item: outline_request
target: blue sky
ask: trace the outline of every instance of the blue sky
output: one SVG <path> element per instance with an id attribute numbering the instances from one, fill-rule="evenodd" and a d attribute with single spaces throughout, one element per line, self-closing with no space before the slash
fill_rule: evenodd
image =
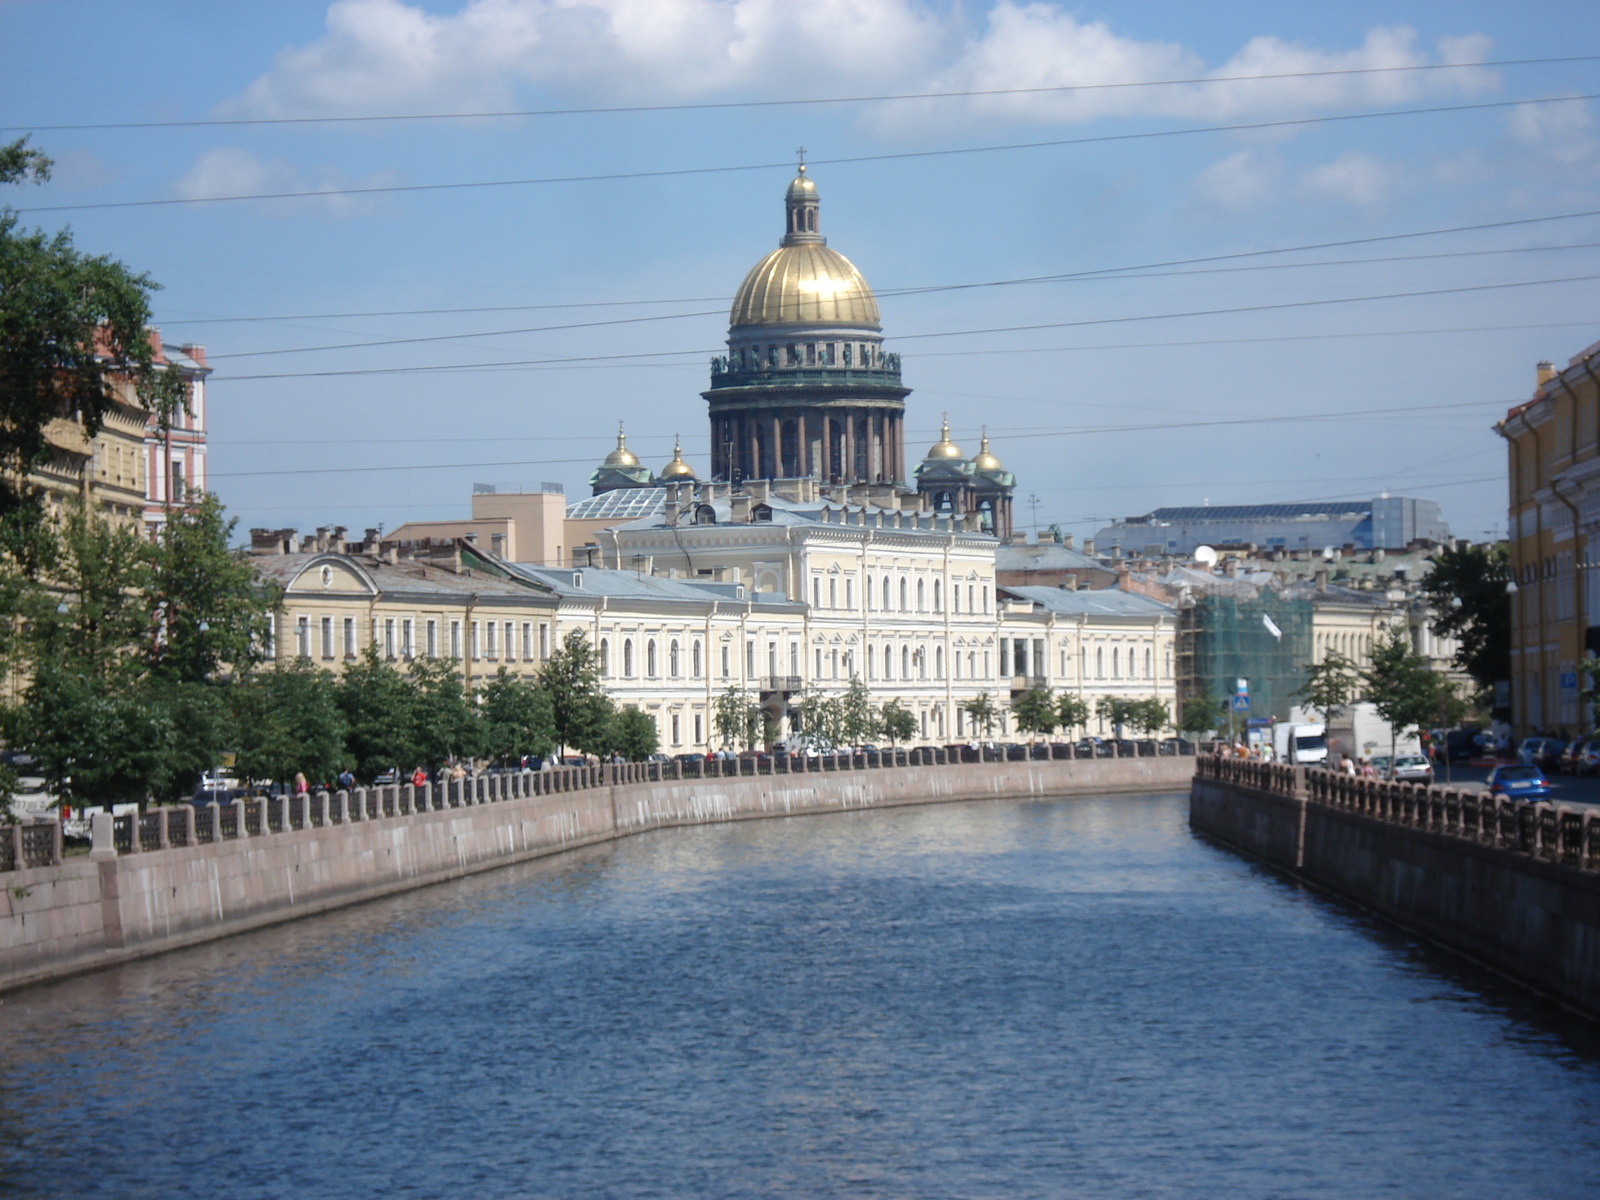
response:
<path id="1" fill-rule="evenodd" d="M 167 340 L 203 342 L 211 356 L 212 484 L 243 526 L 376 525 L 465 513 L 472 482 L 562 482 L 576 496 L 623 419 L 633 447 L 659 467 L 679 432 L 692 462 L 704 469 L 706 361 L 724 337 L 726 302 L 745 270 L 776 242 L 793 148 L 806 145 L 823 197 L 823 231 L 880 292 L 1086 272 L 1600 210 L 1600 130 L 1587 94 L 1600 92 L 1600 61 L 1374 72 L 1370 69 L 1578 55 L 1600 43 L 1600 6 L 1572 3 L 917 4 L 912 0 L 353 0 L 248 4 L 0 0 L 0 123 L 26 130 L 59 164 L 54 182 L 4 197 L 48 229 L 69 223 L 81 249 L 112 254 L 164 283 L 156 308 Z M 1489 425 L 1530 391 L 1537 359 L 1564 360 L 1599 337 L 1600 218 L 1585 217 L 1101 277 L 882 296 L 886 336 L 906 360 L 908 453 L 918 458 L 947 410 L 956 439 L 974 453 L 980 424 L 1019 481 L 1019 518 L 1088 533 L 1103 519 L 1163 505 L 1367 497 L 1384 489 L 1438 499 L 1457 533 L 1478 538 L 1504 527 L 1504 452 Z M 41 130 L 48 125 L 652 106 L 1003 89 L 1012 94 L 927 100 L 392 122 Z M 1560 102 L 1162 137 L 1128 135 L 1417 108 L 1553 100 Z M 623 174 L 642 178 L 352 195 L 335 189 Z M 71 206 L 309 190 L 316 198 L 75 209 Z M 952 155 L 927 152 L 1086 138 L 1097 142 Z M 1154 85 L 1245 74 L 1292 78 Z M 1016 94 L 1083 83 L 1142 85 Z"/>

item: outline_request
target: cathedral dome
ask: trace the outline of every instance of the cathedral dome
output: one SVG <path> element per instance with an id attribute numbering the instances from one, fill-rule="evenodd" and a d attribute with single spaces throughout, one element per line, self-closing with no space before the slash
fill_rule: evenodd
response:
<path id="1" fill-rule="evenodd" d="M 927 460 L 962 460 L 964 456 L 960 448 L 950 441 L 948 422 L 946 418 L 942 422 L 941 439 L 930 448 L 926 456 Z"/>
<path id="2" fill-rule="evenodd" d="M 764 325 L 837 325 L 876 330 L 880 328 L 879 310 L 874 295 L 851 261 L 828 247 L 818 231 L 819 199 L 816 186 L 802 168 L 786 191 L 786 232 L 779 246 L 751 269 L 738 289 L 729 318 L 733 328 Z"/>

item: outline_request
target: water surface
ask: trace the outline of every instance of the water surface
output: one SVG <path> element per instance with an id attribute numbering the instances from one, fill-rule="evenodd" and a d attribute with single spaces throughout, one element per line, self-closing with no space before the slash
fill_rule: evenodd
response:
<path id="1" fill-rule="evenodd" d="M 513 868 L 5 997 L 0 1007 L 0 1197 L 216 1198 L 495 1197 L 1567 1197 L 1600 1194 L 1600 1055 L 1591 1026 L 1191 835 L 1182 796 L 959 804 L 663 831 L 573 856 Z"/>

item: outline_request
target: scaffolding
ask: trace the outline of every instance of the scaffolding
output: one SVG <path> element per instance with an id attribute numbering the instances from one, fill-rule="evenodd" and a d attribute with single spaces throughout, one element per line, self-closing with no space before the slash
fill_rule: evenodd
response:
<path id="1" fill-rule="evenodd" d="M 1220 701 L 1232 700 L 1239 679 L 1247 680 L 1251 705 L 1248 713 L 1237 714 L 1242 727 L 1244 717 L 1288 719 L 1290 707 L 1301 701 L 1295 693 L 1304 685 L 1307 664 L 1312 661 L 1312 603 L 1306 599 L 1289 599 L 1267 586 L 1254 596 L 1202 595 L 1180 610 L 1178 642 L 1178 684 L 1180 700 L 1204 696 Z"/>

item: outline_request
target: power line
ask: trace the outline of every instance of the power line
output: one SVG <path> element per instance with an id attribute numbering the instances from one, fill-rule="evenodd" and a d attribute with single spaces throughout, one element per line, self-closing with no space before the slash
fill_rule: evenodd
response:
<path id="1" fill-rule="evenodd" d="M 711 102 L 555 109 L 311 117 L 216 118 L 135 122 L 0 126 L 0 131 L 30 131 L 34 132 L 334 124 L 627 114 L 827 105 L 1112 90 L 1155 87 L 1333 77 L 1598 61 L 1600 54 L 1455 63 L 1420 64 L 1234 76 L 1209 76 L 1185 79 L 1149 80 L 1014 88 L 872 95 L 847 97 Z"/>
<path id="2" fill-rule="evenodd" d="M 721 315 L 724 309 L 519 328 L 372 340 L 362 342 L 213 354 L 208 360 L 217 360 L 452 341 L 674 320 Z M 1080 273 L 1069 278 L 1081 282 L 1106 282 L 1122 279 L 1156 278 L 1263 270 L 1280 270 L 1473 257 L 1561 250 L 1600 248 L 1600 243 L 1581 243 L 1547 247 L 1524 247 L 1418 255 L 1383 256 L 1361 259 L 1342 259 L 1303 263 L 1258 263 L 1245 266 L 1200 268 L 1192 270 L 1132 272 L 1113 275 Z M 950 285 L 924 287 L 921 292 L 933 292 L 978 286 L 1003 286 L 999 282 L 987 285 Z"/>
<path id="3" fill-rule="evenodd" d="M 844 165 L 1154 139 L 1208 133 L 1250 131 L 1407 116 L 1501 109 L 1523 105 L 1561 103 L 1600 98 L 1598 93 L 1392 110 L 1081 137 L 1034 142 L 885 153 L 812 160 L 812 165 Z M 347 195 L 372 195 L 663 178 L 735 173 L 792 167 L 788 161 L 509 180 L 471 181 L 447 183 L 369 186 L 272 193 L 35 206 L 13 210 L 22 213 L 80 211 L 325 197 Z"/>
<path id="4" fill-rule="evenodd" d="M 1251 313 L 1512 289 L 1597 280 L 1600 274 L 1552 279 L 1510 282 L 1351 297 L 1343 297 L 1154 314 L 1148 314 L 929 333 L 896 335 L 899 341 L 1132 323 L 1136 322 Z M 630 354 L 575 356 L 502 362 L 388 367 L 212 376 L 218 381 L 232 381 L 490 370 L 517 367 L 543 367 L 573 364 L 606 363 L 628 360 L 697 356 L 718 352 L 713 350 L 639 352 Z"/>
<path id="5" fill-rule="evenodd" d="M 878 290 L 876 296 L 897 296 L 932 292 L 1059 281 L 1293 253 L 1545 223 L 1600 216 L 1600 209 L 1574 212 L 1333 241 L 1195 257 L 1124 266 L 1087 269 L 1083 271 L 960 284 L 911 286 Z M 183 325 L 288 320 L 312 320 L 424 315 L 655 304 L 730 302 L 730 296 L 667 299 L 578 302 L 555 304 L 280 315 L 276 316 L 204 318 L 163 322 Z M 1525 249 L 1583 248 L 1578 246 Z M 1507 251 L 1460 252 L 1464 253 L 1498 253 Z"/>

